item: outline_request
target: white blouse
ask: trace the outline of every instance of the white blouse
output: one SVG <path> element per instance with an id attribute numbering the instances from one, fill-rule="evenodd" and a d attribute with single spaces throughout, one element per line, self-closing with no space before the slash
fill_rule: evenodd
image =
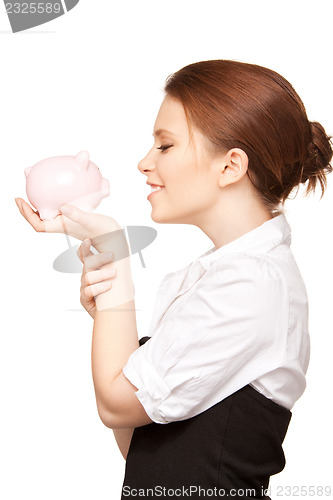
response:
<path id="1" fill-rule="evenodd" d="M 291 229 L 283 213 L 218 249 L 212 248 L 183 269 L 166 275 L 158 291 L 148 335 L 150 339 L 131 354 L 123 370 L 124 375 L 138 390 L 136 395 L 150 418 L 157 423 L 167 423 L 187 419 L 201 413 L 248 384 L 276 403 L 290 409 L 305 390 L 306 384 L 305 375 L 309 364 L 310 342 L 308 331 L 308 303 L 306 289 L 290 247 L 291 239 Z"/>

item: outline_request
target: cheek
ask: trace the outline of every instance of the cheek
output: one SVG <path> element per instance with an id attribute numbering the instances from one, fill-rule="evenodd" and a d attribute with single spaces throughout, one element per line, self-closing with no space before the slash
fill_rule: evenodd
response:
<path id="1" fill-rule="evenodd" d="M 174 156 L 170 154 L 167 160 L 164 164 L 160 164 L 160 168 L 161 180 L 163 180 L 166 187 L 166 191 L 169 196 L 186 199 L 193 198 L 193 196 L 197 196 L 203 190 L 207 192 L 206 186 L 208 178 L 204 171 L 202 174 L 202 167 L 199 160 L 197 160 L 197 165 L 194 155 L 184 151 L 180 155 Z"/>
<path id="2" fill-rule="evenodd" d="M 193 207 L 204 203 L 209 200 L 208 191 L 205 186 L 202 185 L 202 183 L 196 182 L 192 179 L 188 179 L 187 182 L 180 184 L 176 185 L 171 194 L 173 201 L 178 205 L 185 205 Z"/>

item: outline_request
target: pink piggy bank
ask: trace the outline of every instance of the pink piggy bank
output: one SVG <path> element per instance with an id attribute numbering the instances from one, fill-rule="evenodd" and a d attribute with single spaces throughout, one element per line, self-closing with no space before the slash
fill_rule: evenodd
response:
<path id="1" fill-rule="evenodd" d="M 75 156 L 60 156 L 47 158 L 30 167 L 27 167 L 24 171 L 26 178 L 26 190 L 27 196 L 31 204 L 37 209 L 41 220 L 53 219 L 60 214 L 60 206 L 66 203 L 73 205 L 82 210 L 90 212 L 97 207 L 102 199 L 110 195 L 110 190 L 109 181 L 103 178 L 98 167 L 94 163 L 89 160 L 89 153 L 86 151 L 82 151 Z"/>

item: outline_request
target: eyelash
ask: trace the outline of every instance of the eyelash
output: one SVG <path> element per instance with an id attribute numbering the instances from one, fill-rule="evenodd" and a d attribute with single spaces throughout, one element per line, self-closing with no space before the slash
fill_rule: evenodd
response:
<path id="1" fill-rule="evenodd" d="M 163 145 L 155 149 L 158 149 L 162 151 L 163 152 L 169 148 L 173 146 L 171 145 Z"/>

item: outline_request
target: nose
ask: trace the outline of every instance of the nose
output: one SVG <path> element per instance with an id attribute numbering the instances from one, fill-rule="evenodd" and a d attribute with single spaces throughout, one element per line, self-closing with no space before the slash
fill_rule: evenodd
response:
<path id="1" fill-rule="evenodd" d="M 143 159 L 139 161 L 138 166 L 139 171 L 143 174 L 144 174 L 148 171 L 150 171 L 154 169 L 155 167 L 153 160 L 149 152 Z"/>

